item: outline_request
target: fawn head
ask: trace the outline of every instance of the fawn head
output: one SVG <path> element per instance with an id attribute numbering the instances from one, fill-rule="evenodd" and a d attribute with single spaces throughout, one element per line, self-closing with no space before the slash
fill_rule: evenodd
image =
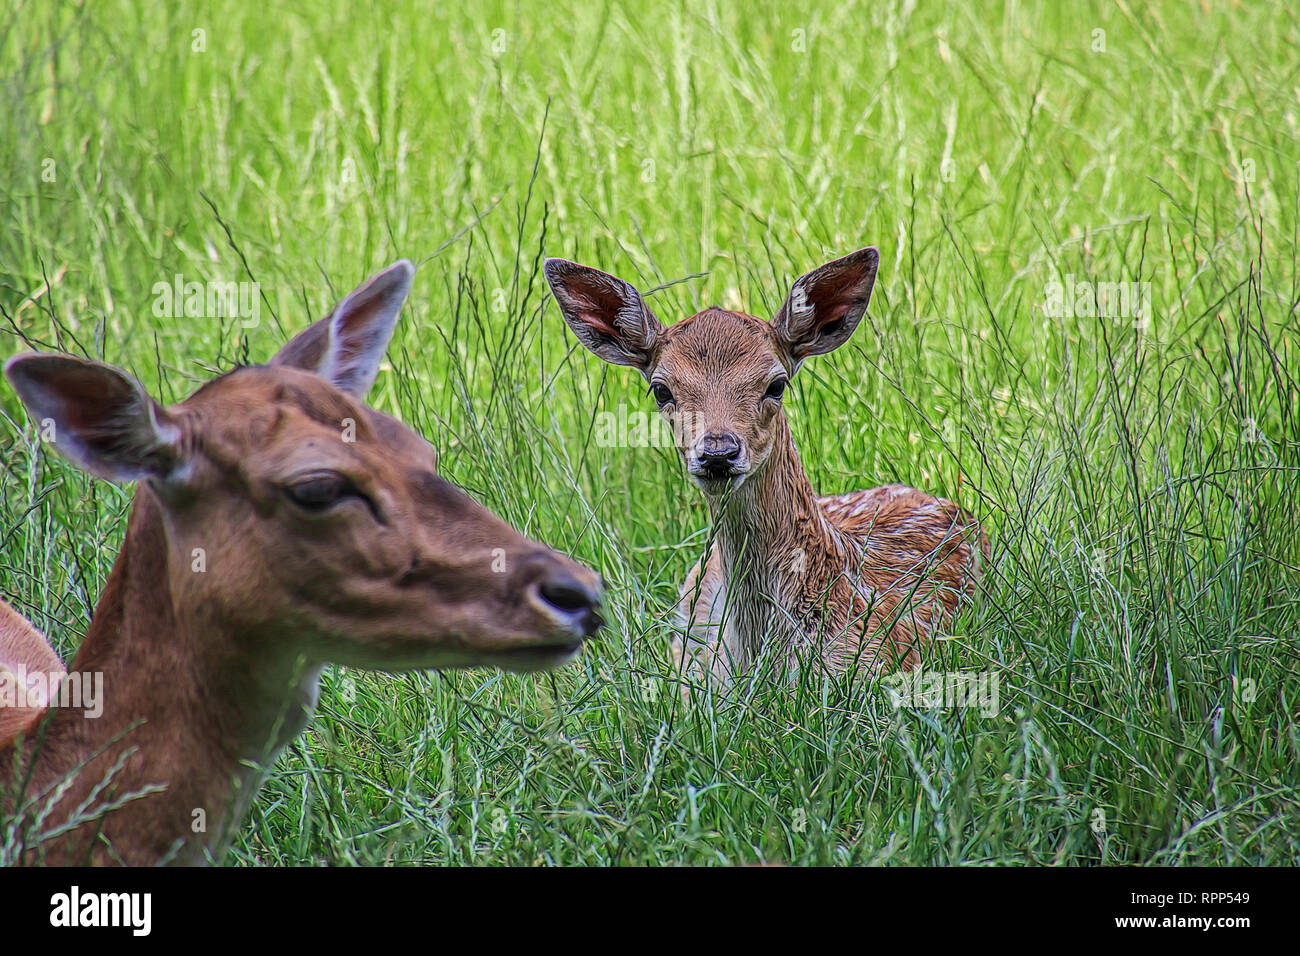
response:
<path id="1" fill-rule="evenodd" d="M 551 668 L 570 659 L 599 625 L 600 580 L 593 572 L 549 548 L 526 538 L 438 474 L 436 454 L 430 443 L 396 419 L 364 405 L 415 274 L 412 264 L 402 259 L 352 292 L 327 316 L 296 336 L 266 365 L 241 368 L 210 381 L 180 404 L 163 408 L 128 374 L 107 365 L 60 355 L 20 355 L 7 363 L 5 373 L 52 447 L 89 473 L 116 481 L 140 481 L 135 504 L 160 507 L 166 543 L 165 575 L 176 608 L 223 627 L 266 654 L 278 649 L 313 660 L 392 671 L 486 665 L 521 671 Z"/>
<path id="2" fill-rule="evenodd" d="M 781 397 L 806 357 L 829 352 L 848 340 L 867 310 L 880 258 L 876 248 L 865 248 L 806 274 L 796 281 L 772 322 L 714 307 L 665 328 L 630 284 L 603 272 L 561 259 L 548 259 L 543 269 L 564 318 L 582 344 L 606 362 L 636 367 L 645 378 L 660 410 L 670 418 L 687 471 L 709 497 L 737 488 L 764 465 L 784 422 Z"/>

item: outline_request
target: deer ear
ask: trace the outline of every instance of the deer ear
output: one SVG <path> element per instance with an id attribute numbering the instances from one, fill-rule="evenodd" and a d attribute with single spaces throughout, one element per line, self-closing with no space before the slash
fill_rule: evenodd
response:
<path id="1" fill-rule="evenodd" d="M 875 247 L 868 247 L 822 266 L 797 280 L 773 322 L 774 331 L 786 351 L 792 373 L 809 356 L 828 352 L 840 346 L 850 338 L 868 307 L 878 268 L 879 252 Z"/>
<path id="2" fill-rule="evenodd" d="M 116 481 L 169 478 L 183 462 L 182 428 L 179 422 L 151 398 L 134 378 L 111 366 L 67 356 L 32 354 L 14 357 L 5 365 L 5 374 L 40 429 L 41 436 L 77 466 L 94 475 Z"/>
<path id="3" fill-rule="evenodd" d="M 300 369 L 317 373 L 345 392 L 358 399 L 364 399 L 375 381 L 384 354 L 391 339 L 401 308 L 409 293 L 415 269 L 410 260 L 402 259 L 372 277 L 342 300 L 328 316 L 316 322 L 290 340 L 273 358 L 270 364 Z"/>
<path id="4" fill-rule="evenodd" d="M 599 357 L 613 364 L 633 366 L 647 374 L 663 327 L 631 285 L 611 275 L 567 260 L 552 258 L 545 261 L 543 271 L 564 319 L 581 343 Z"/>

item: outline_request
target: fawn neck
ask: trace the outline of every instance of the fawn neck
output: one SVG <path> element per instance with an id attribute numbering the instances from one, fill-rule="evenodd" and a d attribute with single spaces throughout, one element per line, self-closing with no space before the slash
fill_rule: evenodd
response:
<path id="1" fill-rule="evenodd" d="M 783 411 L 778 418 L 772 449 L 765 463 L 734 493 L 709 500 L 728 598 L 729 633 L 733 636 L 731 652 L 736 667 L 749 667 L 766 639 L 795 640 L 802 632 L 797 616 L 806 596 L 818 594 L 833 566 L 842 566 L 843 545 L 824 517 L 802 465 Z"/>
<path id="2" fill-rule="evenodd" d="M 274 635 L 243 635 L 175 597 L 179 557 L 171 552 L 161 503 L 143 482 L 137 491 L 125 541 L 71 670 L 72 675 L 103 673 L 103 713 L 89 720 L 82 711 L 56 707 L 36 757 L 36 770 L 28 794 L 60 781 L 67 769 L 101 750 L 78 774 L 62 806 L 77 807 L 124 754 L 126 758 L 100 802 L 148 789 L 165 788 L 113 811 L 103 821 L 102 830 L 113 850 L 94 845 L 79 831 L 48 851 L 48 861 L 74 863 L 137 854 L 123 862 L 202 862 L 206 850 L 219 855 L 256 790 L 262 770 L 305 725 L 316 702 L 321 668 L 278 650 Z"/>

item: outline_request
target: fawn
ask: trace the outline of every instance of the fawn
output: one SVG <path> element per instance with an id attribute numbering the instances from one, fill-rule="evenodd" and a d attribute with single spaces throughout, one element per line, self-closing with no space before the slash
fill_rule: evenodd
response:
<path id="1" fill-rule="evenodd" d="M 879 251 L 867 247 L 800 277 L 772 322 L 714 307 L 668 327 L 663 327 L 631 285 L 606 273 L 561 259 L 547 259 L 543 270 L 564 318 L 580 343 L 607 362 L 639 369 L 661 411 L 670 419 L 686 470 L 705 496 L 714 526 L 714 545 L 687 575 L 678 608 L 685 635 L 674 648 L 680 662 L 728 681 L 750 666 L 767 647 L 793 666 L 802 647 L 816 644 L 816 658 L 831 673 L 862 666 L 867 673 L 889 666 L 912 669 L 927 638 L 954 618 L 960 598 L 973 594 L 989 542 L 969 515 L 953 503 L 898 484 L 827 497 L 816 496 L 802 466 L 782 405 L 785 390 L 805 359 L 844 345 L 867 310 L 878 267 Z"/>
<path id="2" fill-rule="evenodd" d="M 201 863 L 219 857 L 277 753 L 303 730 L 314 710 L 325 663 L 389 671 L 486 666 L 521 672 L 550 669 L 570 660 L 599 625 L 600 578 L 585 567 L 525 537 L 438 475 L 431 445 L 400 421 L 364 405 L 412 282 L 414 266 L 402 259 L 345 297 L 330 314 L 295 337 L 267 365 L 240 368 L 205 384 L 181 404 L 162 408 L 131 377 L 109 366 L 60 355 L 21 355 L 4 369 L 34 421 L 52 429 L 52 446 L 85 471 L 115 481 L 137 481 L 126 538 L 69 674 L 35 628 L 0 602 L 0 677 L 42 668 L 60 693 L 82 675 L 102 675 L 102 715 L 34 702 L 12 709 L 0 745 L 0 812 L 20 822 L 20 859 L 62 863 Z"/>

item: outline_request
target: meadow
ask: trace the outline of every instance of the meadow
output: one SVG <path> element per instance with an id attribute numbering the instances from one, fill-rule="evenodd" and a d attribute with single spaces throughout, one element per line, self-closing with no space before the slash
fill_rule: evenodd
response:
<path id="1" fill-rule="evenodd" d="M 88 354 L 129 369 L 162 401 L 177 402 L 218 372 L 263 359 L 365 277 L 402 256 L 418 264 L 415 286 L 370 402 L 422 431 L 440 450 L 442 472 L 526 533 L 601 569 L 609 587 L 606 633 L 571 666 L 540 677 L 471 672 L 382 675 L 331 667 L 312 727 L 278 761 L 224 864 L 269 864 L 1295 864 L 1300 857 L 1300 384 L 1300 244 L 1300 31 L 1284 3 L 943 4 L 609 3 L 342 4 L 15 0 L 0 16 L 0 360 L 31 348 Z M 995 556 L 979 599 L 926 655 L 926 671 L 995 675 L 997 711 L 894 702 L 884 688 L 812 676 L 774 682 L 761 673 L 729 689 L 686 681 L 668 658 L 678 584 L 709 543 L 708 513 L 673 449 L 598 439 L 600 414 L 653 410 L 640 376 L 591 357 L 564 327 L 540 273 L 543 256 L 570 257 L 632 280 L 666 323 L 715 303 L 770 318 L 799 274 L 867 244 L 882 250 L 871 312 L 846 347 L 804 365 L 785 402 L 813 486 L 826 495 L 898 480 L 959 501 L 987 525 Z M 0 595 L 33 620 L 70 661 L 122 541 L 132 490 L 92 480 L 44 450 L 12 390 L 0 387 Z M 176 281 L 255 283 L 257 320 L 159 304 Z"/>

